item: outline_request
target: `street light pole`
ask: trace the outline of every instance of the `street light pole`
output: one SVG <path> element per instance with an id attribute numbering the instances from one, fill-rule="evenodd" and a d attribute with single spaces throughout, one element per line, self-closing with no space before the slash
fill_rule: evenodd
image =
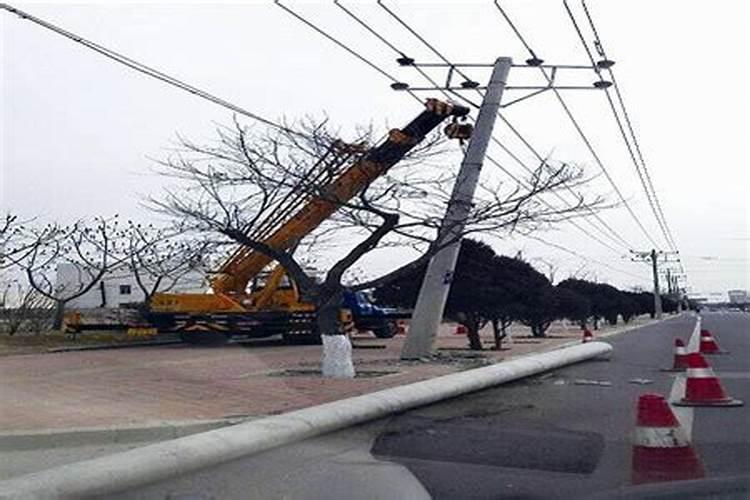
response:
<path id="1" fill-rule="evenodd" d="M 451 242 L 435 254 L 429 262 L 412 318 L 408 334 L 401 355 L 402 359 L 415 359 L 431 354 L 435 337 L 443 315 L 460 247 L 460 238 L 473 203 L 474 194 L 505 86 L 512 61 L 510 57 L 500 57 L 495 62 L 493 71 L 476 120 L 475 127 L 460 168 L 446 212 L 435 244 L 440 245 L 445 242 Z"/>

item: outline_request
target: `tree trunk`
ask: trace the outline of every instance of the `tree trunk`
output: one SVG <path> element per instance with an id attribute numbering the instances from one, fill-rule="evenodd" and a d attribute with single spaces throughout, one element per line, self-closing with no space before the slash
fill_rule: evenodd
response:
<path id="1" fill-rule="evenodd" d="M 469 314 L 465 325 L 467 328 L 467 335 L 469 342 L 469 346 L 471 350 L 483 350 L 482 346 L 481 339 L 479 335 L 479 322 L 473 314 Z"/>
<path id="2" fill-rule="evenodd" d="M 492 319 L 491 322 L 493 332 L 494 342 L 495 343 L 494 348 L 496 350 L 501 350 L 501 346 L 502 336 L 500 332 L 499 321 L 496 319 Z"/>
<path id="3" fill-rule="evenodd" d="M 57 300 L 55 306 L 55 312 L 53 320 L 53 329 L 58 330 L 62 330 L 63 326 L 65 307 L 65 301 Z"/>
<path id="4" fill-rule="evenodd" d="M 352 361 L 352 347 L 348 337 L 342 328 L 339 315 L 341 307 L 342 290 L 332 294 L 327 298 L 318 301 L 317 312 L 317 327 L 322 339 L 323 347 L 321 366 L 322 376 L 330 378 L 353 378 L 355 373 Z"/>

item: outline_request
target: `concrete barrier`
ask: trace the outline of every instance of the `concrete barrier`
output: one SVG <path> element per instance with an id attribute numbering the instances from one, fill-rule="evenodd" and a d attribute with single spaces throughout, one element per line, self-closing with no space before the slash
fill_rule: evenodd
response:
<path id="1" fill-rule="evenodd" d="M 386 416 L 390 414 L 433 403 L 600 356 L 608 356 L 612 350 L 611 345 L 601 342 L 591 342 L 435 378 L 249 422 L 146 446 L 125 452 L 62 466 L 0 482 L 0 498 L 76 498 L 114 494 L 203 469 L 280 446 L 327 433 Z"/>

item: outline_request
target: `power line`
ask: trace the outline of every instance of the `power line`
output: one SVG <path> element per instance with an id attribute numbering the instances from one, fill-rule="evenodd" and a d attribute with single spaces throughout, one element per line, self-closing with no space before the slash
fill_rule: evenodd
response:
<path id="1" fill-rule="evenodd" d="M 625 129 L 616 108 L 609 90 L 605 88 L 605 93 L 611 110 L 622 138 L 628 151 L 630 159 L 635 167 L 639 180 L 643 188 L 652 211 L 667 244 L 674 251 L 675 247 L 669 236 L 665 223 L 662 219 L 653 199 L 656 195 L 650 191 L 630 141 L 627 136 Z M 601 71 L 598 67 L 593 55 L 588 46 L 580 28 L 568 4 L 564 0 L 564 7 L 582 45 L 598 77 L 602 80 Z"/>
<path id="2" fill-rule="evenodd" d="M 156 79 L 237 113 L 277 129 L 299 136 L 306 137 L 305 135 L 259 115 L 178 79 L 103 46 L 74 33 L 6 4 L 0 4 L 0 8 L 17 15 L 22 19 L 28 20 L 44 28 L 73 41 L 110 59 L 145 75 Z"/>
<path id="3" fill-rule="evenodd" d="M 570 249 L 543 239 L 537 236 L 529 235 L 525 235 L 529 238 L 537 241 L 548 246 L 562 251 L 586 261 L 591 261 L 596 263 L 613 271 L 633 277 L 640 280 L 648 279 L 641 276 L 635 274 L 615 267 L 591 257 L 584 256 Z"/>
<path id="4" fill-rule="evenodd" d="M 456 65 L 455 65 L 436 48 L 391 9 L 386 6 L 382 0 L 378 0 L 378 5 L 382 7 L 388 14 L 446 64 L 456 71 L 459 75 L 471 82 L 471 78 Z M 497 115 L 511 130 L 542 162 L 546 164 L 544 160 L 529 143 L 507 119 L 499 111 Z M 589 207 L 588 211 L 593 215 L 616 236 L 613 241 L 627 249 L 633 248 L 627 242 L 597 215 Z M 491 135 L 491 140 L 499 146 L 524 168 L 528 173 L 534 173 L 517 156 L 513 155 L 507 147 L 495 137 Z M 553 194 L 560 199 L 570 207 L 570 203 L 565 200 L 558 192 Z M 590 221 L 584 218 L 588 222 L 597 230 L 609 237 Z M 566 185 L 566 189 L 575 195 L 575 193 Z M 483 94 L 480 90 L 476 89 L 477 92 L 481 97 Z M 528 48 L 534 58 L 535 56 L 532 49 Z M 597 238 L 593 238 L 600 242 L 602 241 Z M 604 244 L 611 249 L 613 247 Z M 587 235 L 592 236 L 587 231 Z"/>
<path id="5" fill-rule="evenodd" d="M 313 30 L 338 46 L 394 83 L 398 83 L 398 79 L 393 76 L 359 53 L 347 45 L 331 35 L 307 19 L 288 7 L 282 4 L 280 0 L 273 0 L 276 5 Z M 408 93 L 422 105 L 422 101 L 414 92 L 407 89 Z"/>
<path id="6" fill-rule="evenodd" d="M 665 225 L 668 237 L 674 249 L 676 249 L 675 241 L 665 217 L 658 197 L 655 189 L 646 163 L 641 150 L 633 127 L 618 84 L 611 65 L 608 69 L 618 101 L 622 109 L 626 124 L 632 138 L 633 144 L 640 160 L 647 181 L 652 191 L 657 208 Z M 590 26 L 595 37 L 597 47 L 604 59 L 607 59 L 605 51 L 592 17 L 584 0 L 581 1 L 582 5 Z"/>
<path id="7" fill-rule="evenodd" d="M 553 92 L 563 108 L 565 113 L 597 164 L 615 191 L 621 201 L 633 219 L 649 241 L 655 246 L 658 246 L 652 236 L 646 229 L 631 207 L 614 181 L 577 120 L 559 91 L 551 85 L 551 80 L 544 68 L 540 68 L 540 70 L 547 81 L 550 85 Z M 520 33 L 498 1 L 495 0 L 494 4 L 501 14 L 511 26 L 518 37 Z M 519 37 L 524 45 L 528 45 L 523 37 Z M 532 57 L 537 57 L 531 50 Z"/>
<path id="8" fill-rule="evenodd" d="M 344 6 L 337 0 L 333 2 L 361 26 L 401 57 L 410 60 L 406 54 L 349 9 Z M 378 2 L 388 13 L 419 40 L 430 48 L 436 55 L 449 64 L 451 63 L 432 45 L 428 42 L 396 14 L 385 6 L 382 2 Z M 492 135 L 491 139 L 497 144 L 529 173 L 534 174 L 532 170 L 516 156 L 501 142 Z M 614 248 L 593 235 L 584 229 L 573 221 L 567 221 L 585 234 L 613 251 L 618 252 Z M 495 160 L 487 155 L 487 160 L 498 167 L 522 186 L 523 184 L 519 179 L 511 174 Z M 541 157 L 510 123 L 506 121 L 511 129 L 536 155 L 544 163 Z M 438 83 L 419 67 L 414 65 L 416 70 L 433 85 L 439 87 Z M 607 225 L 619 240 L 613 239 L 616 243 L 622 245 L 626 250 L 632 247 Z M 556 197 L 565 203 L 569 208 L 573 206 L 557 192 L 552 192 Z M 610 237 L 589 220 L 584 218 L 595 229 L 605 236 Z M 604 224 L 607 224 L 597 216 L 589 206 L 588 211 L 593 214 Z M 541 197 L 541 201 L 549 208 L 554 208 Z M 437 88 L 443 95 L 449 97 L 443 89 Z M 566 185 L 568 191 L 575 195 L 571 188 Z M 465 74 L 461 73 L 464 78 L 469 79 Z M 499 112 L 498 116 L 505 120 Z"/>

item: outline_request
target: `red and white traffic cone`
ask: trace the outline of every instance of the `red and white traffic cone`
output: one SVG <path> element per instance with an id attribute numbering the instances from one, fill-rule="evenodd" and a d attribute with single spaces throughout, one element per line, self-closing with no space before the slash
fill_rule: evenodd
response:
<path id="1" fill-rule="evenodd" d="M 703 465 L 692 447 L 688 436 L 673 413 L 665 398 L 657 394 L 646 394 L 640 396 L 638 401 L 636 429 L 633 438 L 632 461 L 632 484 L 638 484 L 667 481 L 685 480 L 702 478 L 705 474 Z"/>
<path id="2" fill-rule="evenodd" d="M 455 331 L 454 330 L 454 335 L 466 335 L 468 330 L 467 330 L 466 326 L 462 325 L 457 325 Z"/>
<path id="3" fill-rule="evenodd" d="M 583 332 L 582 343 L 585 343 L 592 342 L 594 339 L 592 332 L 588 329 L 584 327 Z"/>
<path id="4" fill-rule="evenodd" d="M 406 334 L 407 330 L 406 322 L 401 320 L 399 320 L 398 322 L 397 320 L 397 325 L 396 334 L 398 335 L 402 335 Z"/>
<path id="5" fill-rule="evenodd" d="M 673 366 L 670 368 L 665 368 L 660 371 L 668 372 L 679 372 L 684 371 L 687 367 L 687 357 L 688 353 L 684 343 L 680 338 L 676 338 L 674 344 L 674 355 Z"/>
<path id="6" fill-rule="evenodd" d="M 700 337 L 699 352 L 702 354 L 725 354 L 726 351 L 721 350 L 718 344 L 713 336 L 710 331 L 703 329 L 700 332 Z"/>
<path id="7" fill-rule="evenodd" d="M 710 366 L 701 353 L 690 353 L 687 357 L 687 377 L 684 397 L 679 401 L 672 403 L 677 406 L 742 406 L 744 403 L 727 395 L 718 379 Z"/>

